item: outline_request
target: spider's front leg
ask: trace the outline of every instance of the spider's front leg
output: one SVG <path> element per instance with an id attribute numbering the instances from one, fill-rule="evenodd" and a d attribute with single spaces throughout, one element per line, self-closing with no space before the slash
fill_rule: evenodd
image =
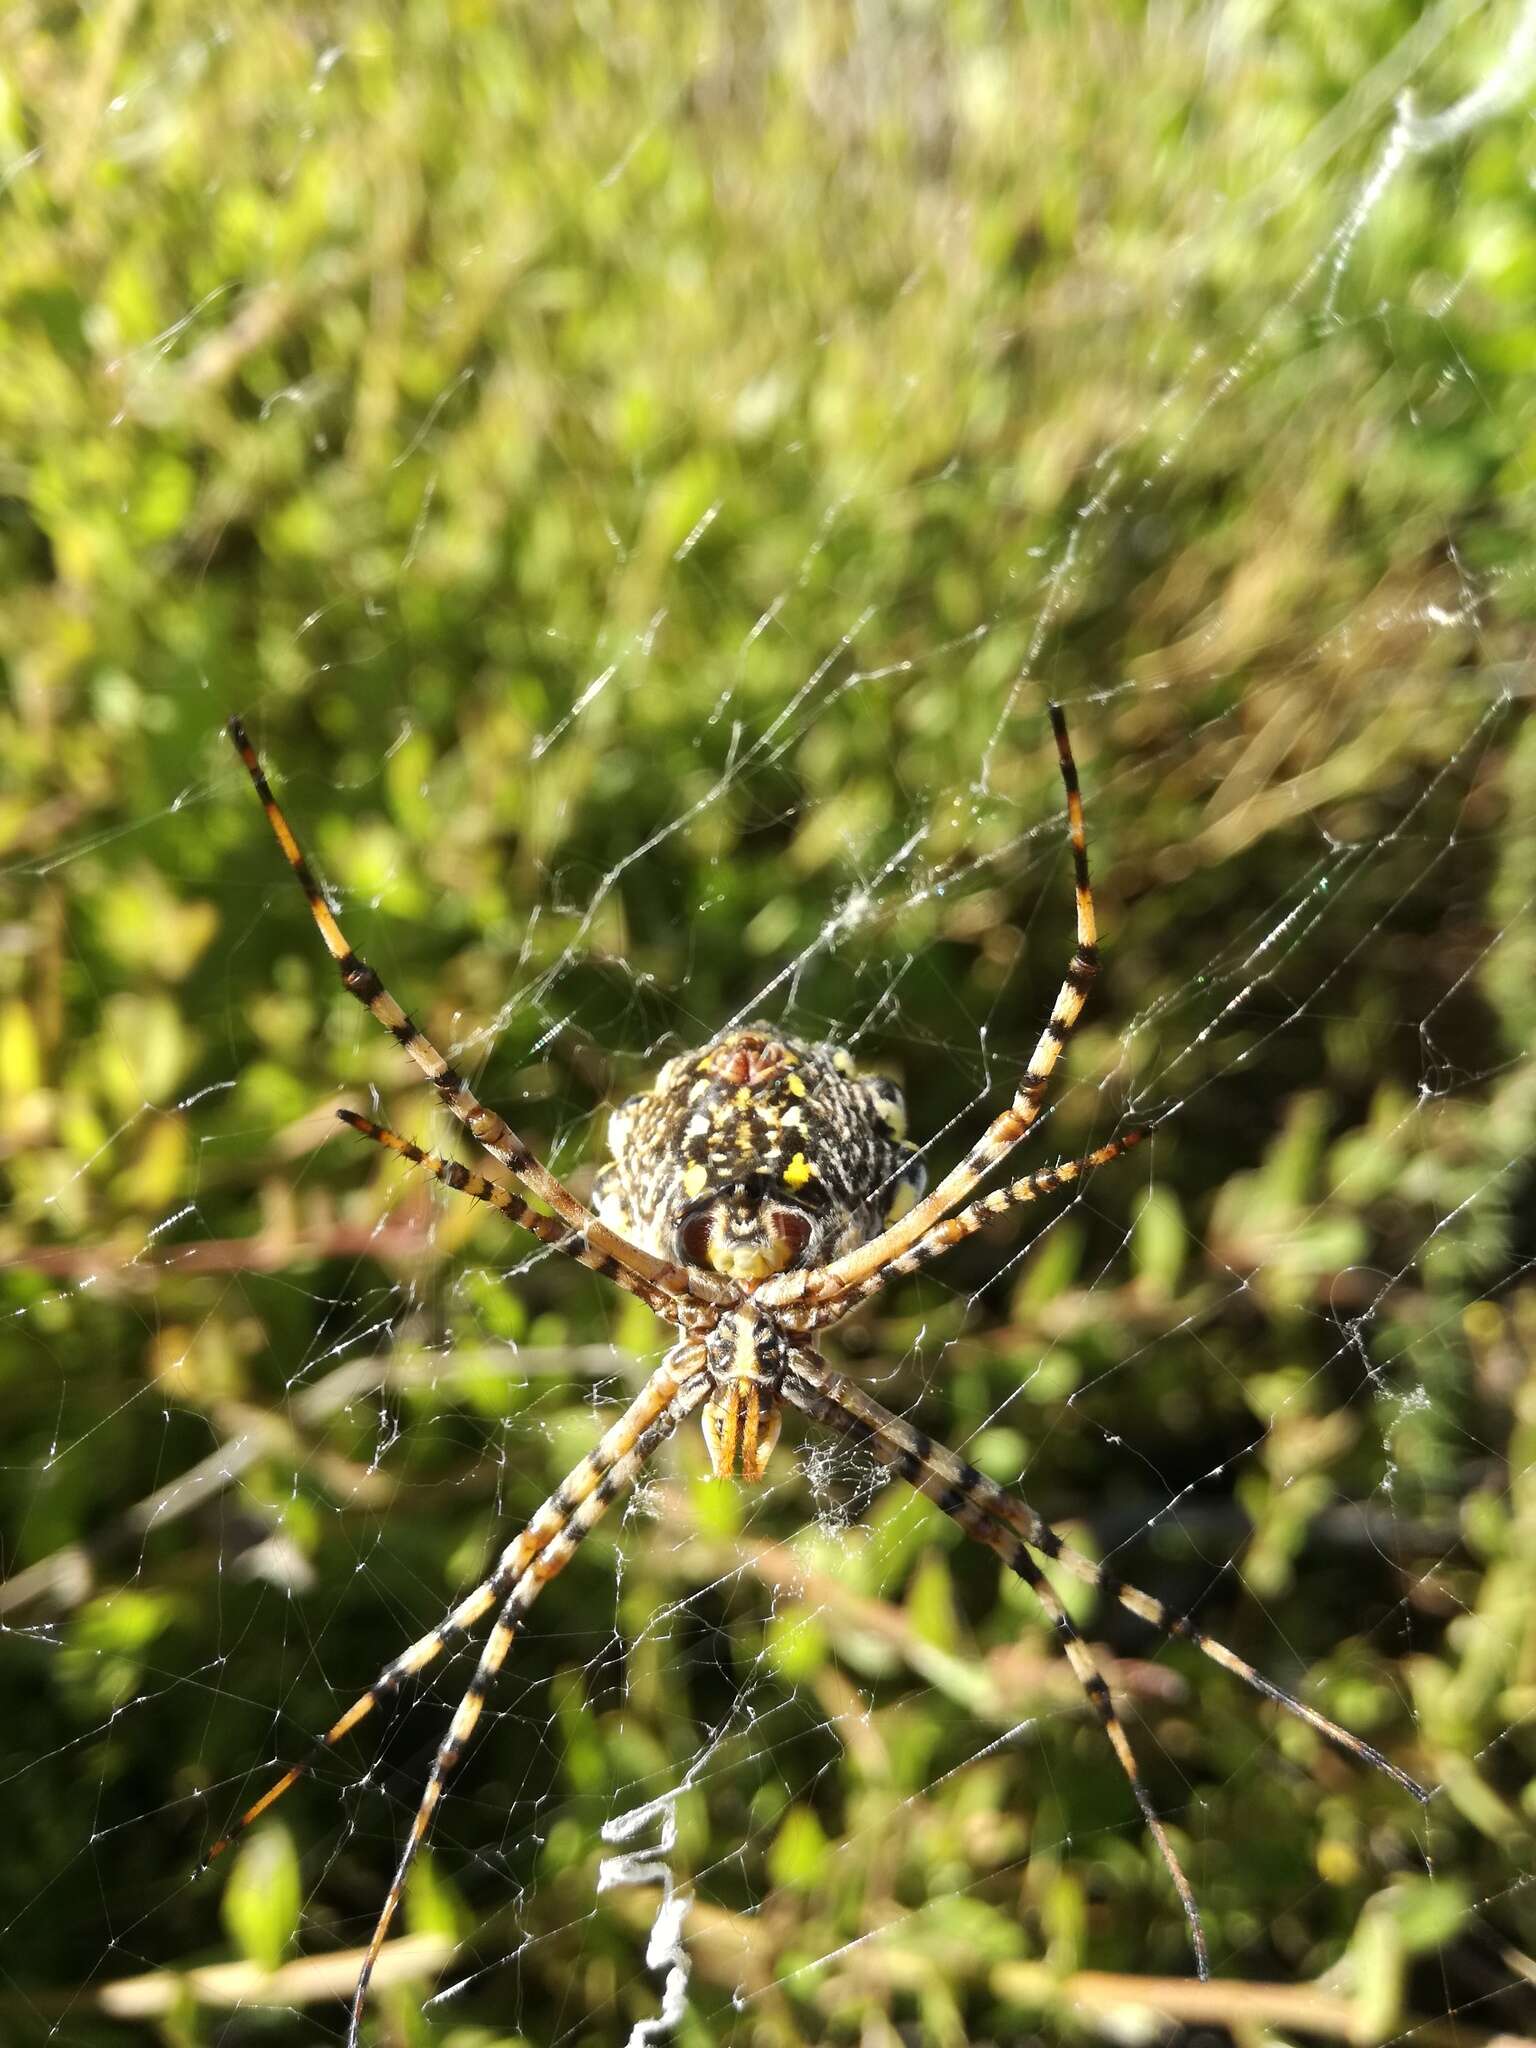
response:
<path id="1" fill-rule="evenodd" d="M 647 1459 L 704 1399 L 708 1381 L 696 1370 L 684 1378 L 681 1365 L 673 1379 L 680 1382 L 660 1414 L 634 1435 L 625 1451 L 612 1462 L 575 1507 L 563 1506 L 564 1496 L 584 1465 L 552 1496 L 550 1506 L 560 1502 L 561 1525 L 531 1560 L 506 1597 L 450 1725 L 438 1747 L 420 1803 L 407 1834 L 389 1890 L 365 1950 L 352 2000 L 346 2048 L 357 2048 L 372 1974 L 400 1903 L 411 1866 L 428 1833 L 446 1787 L 483 1712 L 490 1689 L 541 1591 L 566 1565 L 608 1508 L 634 1482 Z M 662 1367 L 653 1378 L 654 1386 L 670 1368 Z"/>
<path id="2" fill-rule="evenodd" d="M 975 1471 L 830 1370 L 812 1351 L 796 1347 L 782 1381 L 783 1397 L 808 1415 L 861 1443 L 878 1461 L 936 1503 L 972 1539 L 991 1549 L 1030 1589 L 1046 1615 L 1093 1712 L 1107 1736 L 1185 1913 L 1199 1979 L 1210 1977 L 1209 1952 L 1198 1903 L 1169 1833 L 1154 1805 L 1105 1679 L 1032 1552 L 1062 1559 L 1064 1548 L 1049 1527 L 1026 1509 L 1033 1540 L 1025 1540 L 1000 1512 L 1006 1496 Z"/>
<path id="3" fill-rule="evenodd" d="M 1208 1953 L 1196 1900 L 1169 1836 L 1153 1806 L 1105 1681 L 1040 1565 L 1046 1560 L 1058 1565 L 1171 1636 L 1184 1641 L 1361 1762 L 1381 1772 L 1424 1805 L 1433 1793 L 1372 1746 L 1265 1677 L 1257 1668 L 1162 1603 L 1070 1547 L 1036 1511 L 827 1366 L 811 1348 L 795 1344 L 780 1376 L 782 1399 L 859 1444 L 881 1464 L 922 1493 L 1029 1586 L 1045 1612 L 1097 1718 L 1104 1727 L 1185 1911 L 1200 1977 L 1209 1975 Z"/>
<path id="4" fill-rule="evenodd" d="M 502 1552 L 490 1574 L 462 1598 L 442 1621 L 399 1654 L 317 1740 L 328 1750 L 467 1635 L 488 1614 L 504 1603 L 545 1551 L 566 1535 L 576 1518 L 596 1500 L 600 1513 L 628 1481 L 629 1475 L 652 1444 L 676 1426 L 678 1404 L 685 1401 L 689 1410 L 703 1399 L 709 1384 L 704 1380 L 702 1346 L 687 1337 L 675 1346 L 622 1415 L 608 1428 L 592 1451 L 573 1469 Z M 206 1861 L 211 1863 L 310 1770 L 300 1762 L 285 1770 L 210 1849 Z"/>

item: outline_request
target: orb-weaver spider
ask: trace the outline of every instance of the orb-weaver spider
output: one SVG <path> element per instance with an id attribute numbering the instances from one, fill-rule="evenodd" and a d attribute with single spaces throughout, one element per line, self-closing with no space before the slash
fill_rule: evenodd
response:
<path id="1" fill-rule="evenodd" d="M 679 1337 L 633 1402 L 503 1550 L 493 1570 L 442 1622 L 399 1655 L 322 1737 L 329 1747 L 494 1609 L 497 1615 L 466 1691 L 441 1743 L 358 1976 L 347 2039 L 355 2047 L 371 1973 L 402 1895 L 407 1873 L 508 1652 L 534 1601 L 654 1451 L 697 1409 L 716 1476 L 758 1481 L 774 1448 L 785 1404 L 855 1441 L 999 1556 L 1035 1593 L 1116 1753 L 1185 1910 L 1199 1975 L 1208 1975 L 1208 1953 L 1194 1894 L 1147 1792 L 1106 1684 L 1040 1566 L 1050 1560 L 1169 1635 L 1180 1638 L 1425 1803 L 1431 1793 L 1377 1750 L 1276 1685 L 1189 1620 L 1066 1545 L 1031 1507 L 879 1403 L 820 1357 L 819 1337 L 895 1275 L 909 1274 L 1011 1208 L 1054 1192 L 1135 1145 L 1139 1131 L 977 1197 L 974 1191 L 1039 1121 L 1051 1075 L 1080 1017 L 1099 959 L 1080 792 L 1064 714 L 1049 709 L 1065 792 L 1076 892 L 1076 944 L 1050 1014 L 1010 1104 L 926 1197 L 895 1085 L 858 1074 L 846 1051 L 775 1035 L 767 1025 L 732 1031 L 667 1063 L 652 1090 L 629 1099 L 609 1122 L 612 1162 L 597 1179 L 594 1213 L 550 1173 L 422 1033 L 348 942 L 275 799 L 241 722 L 228 728 L 345 986 L 396 1039 L 479 1146 L 553 1214 L 536 1209 L 505 1184 L 433 1154 L 347 1109 L 343 1121 L 642 1299 Z M 269 1808 L 304 1771 L 292 1767 L 256 1802 L 213 1853 Z"/>

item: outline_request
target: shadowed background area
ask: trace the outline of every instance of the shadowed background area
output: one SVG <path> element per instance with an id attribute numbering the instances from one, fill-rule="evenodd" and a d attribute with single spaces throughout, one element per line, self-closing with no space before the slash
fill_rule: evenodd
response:
<path id="1" fill-rule="evenodd" d="M 693 1424 L 539 1603 L 419 1866 L 363 2034 L 373 2048 L 615 2048 L 662 2005 L 683 2048 L 944 2047 L 1218 2029 L 1479 2048 L 1536 2003 L 1536 1377 L 1535 740 L 1528 716 L 1536 294 L 1531 21 L 1515 6 L 633 6 L 39 7 L 0 20 L 0 1694 L 0 2040 L 204 2048 L 342 2039 L 343 1999 L 466 1666 L 461 1659 L 328 1758 L 309 1739 L 463 1590 L 655 1365 L 666 1338 L 647 1311 L 342 1130 L 341 1106 L 468 1158 L 396 1047 L 341 990 L 221 727 L 239 711 L 356 945 L 492 1103 L 585 1195 L 612 1105 L 733 1018 L 836 1039 L 900 1083 L 935 1177 L 1008 1098 L 1072 948 L 1072 882 L 1046 698 L 1066 703 L 1082 775 L 1106 964 L 1027 1167 L 1151 1126 L 1134 1155 L 980 1236 L 837 1333 L 841 1369 L 1438 1791 L 1427 1813 L 1192 1655 L 1068 1584 L 1205 1913 L 1217 1981 L 1194 1986 L 1179 1902 L 1039 1607 L 937 1514 L 793 1417 L 761 1488 L 714 1484 Z M 206 1877 L 198 1861 L 281 1762 L 317 1770 Z"/>

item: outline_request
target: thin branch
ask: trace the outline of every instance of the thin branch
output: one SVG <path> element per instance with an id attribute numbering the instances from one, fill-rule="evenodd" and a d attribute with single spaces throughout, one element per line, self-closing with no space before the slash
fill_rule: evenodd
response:
<path id="1" fill-rule="evenodd" d="M 1283 2026 L 1346 2042 L 1357 2040 L 1361 2014 L 1353 1998 L 1312 1984 L 1146 1976 L 1086 1970 L 1059 1977 L 1044 1965 L 1003 1961 L 991 1971 L 991 1990 L 1010 2001 L 1058 2013 L 1070 2010 L 1083 2020 L 1108 2019 L 1112 2038 L 1122 2039 L 1126 2024 L 1149 2018 L 1229 2029 Z M 353 1949 L 298 1959 L 270 1971 L 248 1961 L 209 1965 L 182 1972 L 162 1970 L 101 1985 L 91 1996 L 95 2009 L 119 2021 L 153 2019 L 175 2010 L 185 1999 L 222 2011 L 253 2006 L 302 2007 L 348 1995 L 363 1951 Z M 374 1986 L 420 1981 L 438 1972 L 456 1950 L 450 1937 L 426 1932 L 385 1944 L 373 1973 Z M 1417 2019 L 1403 2014 L 1397 2030 L 1417 2048 L 1536 2048 L 1531 2037 L 1470 2027 L 1461 2018 Z M 77 1993 L 28 1998 L 29 2009 L 79 2010 Z M 740 1970 L 742 1951 L 717 1940 L 700 1944 L 706 1964 L 714 1950 Z M 647 1917 L 646 1903 L 615 1900 L 624 1918 Z"/>
<path id="2" fill-rule="evenodd" d="M 630 1355 L 602 1345 L 455 1350 L 450 1359 L 437 1354 L 361 1356 L 334 1367 L 322 1380 L 293 1394 L 290 1417 L 243 1405 L 236 1410 L 241 1425 L 194 1465 L 124 1510 L 86 1541 L 66 1544 L 0 1583 L 0 1616 L 5 1616 L 39 1598 L 51 1598 L 55 1615 L 70 1611 L 93 1594 L 98 1568 L 114 1553 L 218 1497 L 264 1455 L 285 1455 L 296 1462 L 304 1449 L 299 1432 L 322 1423 L 354 1401 L 377 1392 L 430 1385 L 468 1372 L 499 1375 L 508 1379 L 546 1376 L 627 1376 L 635 1365 Z"/>
<path id="3" fill-rule="evenodd" d="M 1352 1997 L 1315 1985 L 1257 1981 L 1133 1976 L 1101 1971 L 1080 1971 L 1059 1979 L 1044 1965 L 1003 1962 L 993 1970 L 991 1984 L 994 1992 L 1023 2004 L 1058 2013 L 1071 2009 L 1080 2015 L 1115 2015 L 1116 2023 L 1105 2031 L 1118 2041 L 1138 2015 L 1234 2030 L 1259 2026 L 1284 2026 L 1349 2042 L 1361 2039 L 1362 2009 Z M 1530 2037 L 1469 2027 L 1461 2018 L 1419 2019 L 1400 2013 L 1393 2030 L 1416 2048 L 1536 2048 Z"/>
<path id="4" fill-rule="evenodd" d="M 401 1225 L 339 1224 L 320 1232 L 272 1231 L 250 1237 L 128 1249 L 108 1243 L 82 1247 L 48 1247 L 0 1255 L 0 1270 L 25 1270 L 76 1283 L 91 1282 L 97 1290 L 153 1290 L 167 1275 L 268 1273 L 322 1260 L 372 1257 L 386 1262 L 442 1256 L 436 1237 L 424 1222 Z"/>
<path id="5" fill-rule="evenodd" d="M 768 1588 L 825 1613 L 834 1623 L 839 1641 L 858 1633 L 887 1645 L 921 1678 L 964 1704 L 980 1718 L 1010 1726 L 1017 1720 L 1017 1701 L 1043 1693 L 1080 1703 L 1080 1690 L 1068 1667 L 1057 1656 L 1036 1656 L 1013 1647 L 990 1652 L 980 1660 L 938 1648 L 919 1633 L 904 1608 L 854 1591 L 839 1579 L 810 1568 L 789 1544 L 735 1537 L 727 1545 L 696 1536 L 688 1545 L 669 1549 L 662 1562 L 694 1577 L 693 1564 L 703 1562 L 705 1575 L 719 1577 L 744 1566 Z M 1188 1698 L 1185 1680 L 1167 1666 L 1139 1659 L 1119 1659 L 1100 1651 L 1121 1694 L 1170 1704 Z M 681 1489 L 658 1486 L 666 1526 L 686 1529 L 691 1517 Z"/>
<path id="6" fill-rule="evenodd" d="M 349 1997 L 363 1956 L 362 1949 L 297 1959 L 270 1971 L 247 1961 L 202 1966 L 183 1972 L 161 1970 L 104 1984 L 91 1997 L 96 2009 L 116 2020 L 144 2020 L 171 2013 L 188 1999 L 200 2005 L 226 2010 L 251 2006 L 303 2006 Z M 448 1936 L 425 1932 L 387 1943 L 372 1972 L 374 1986 L 416 1981 L 432 1976 L 445 1965 L 456 1945 Z M 78 1996 L 58 2001 L 61 2010 L 79 2010 Z M 32 2006 L 49 2001 L 28 1999 Z"/>

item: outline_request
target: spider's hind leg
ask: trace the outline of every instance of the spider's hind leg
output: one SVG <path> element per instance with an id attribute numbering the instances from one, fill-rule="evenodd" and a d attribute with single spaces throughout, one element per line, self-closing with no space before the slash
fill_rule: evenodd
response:
<path id="1" fill-rule="evenodd" d="M 232 717 L 226 727 L 265 812 L 270 828 L 307 901 L 312 918 L 348 992 L 372 1014 L 434 1086 L 441 1101 L 483 1149 L 502 1164 L 573 1231 L 609 1259 L 669 1293 L 689 1293 L 688 1275 L 673 1262 L 658 1259 L 610 1230 L 588 1211 L 498 1114 L 480 1101 L 465 1079 L 404 1010 L 373 968 L 354 951 L 314 874 L 290 824 L 272 792 L 264 768 L 240 718 Z"/>

